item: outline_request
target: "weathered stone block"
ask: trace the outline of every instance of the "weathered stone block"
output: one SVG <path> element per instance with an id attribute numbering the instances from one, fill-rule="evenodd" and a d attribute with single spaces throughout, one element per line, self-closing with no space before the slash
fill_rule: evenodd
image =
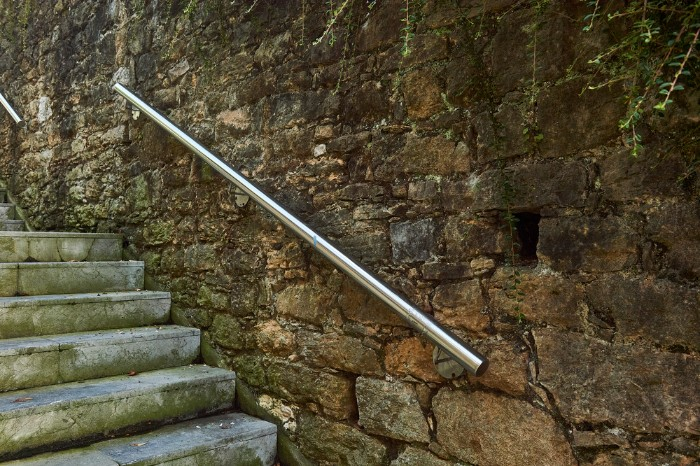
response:
<path id="1" fill-rule="evenodd" d="M 286 288 L 277 295 L 276 308 L 279 314 L 318 325 L 322 323 L 323 317 L 328 313 L 333 295 L 328 289 L 312 284 L 304 284 L 302 285 L 293 285 Z"/>
<path id="2" fill-rule="evenodd" d="M 624 114 L 625 107 L 619 98 L 620 92 L 619 88 L 604 88 L 594 91 L 588 91 L 580 95 L 581 89 L 586 85 L 586 81 L 571 81 L 542 91 L 538 100 L 537 116 L 543 136 L 540 146 L 542 154 L 551 157 L 559 157 L 578 150 L 589 149 L 606 143 L 619 136 L 617 123 Z"/>
<path id="3" fill-rule="evenodd" d="M 513 396 L 523 396 L 526 392 L 528 381 L 527 375 L 528 355 L 522 342 L 498 341 L 489 340 L 480 342 L 475 345 L 476 349 L 483 354 L 490 363 L 488 369 L 482 376 L 469 379 L 473 382 L 501 391 Z"/>
<path id="4" fill-rule="evenodd" d="M 442 109 L 443 105 L 441 94 L 441 85 L 437 77 L 427 70 L 419 70 L 408 74 L 404 79 L 403 84 L 403 90 L 409 119 L 418 120 L 428 118 Z"/>
<path id="5" fill-rule="evenodd" d="M 409 442 L 421 442 L 426 443 L 430 441 L 429 427 L 426 419 L 420 407 L 415 389 L 411 384 L 385 381 L 361 377 L 356 380 L 356 391 L 359 413 L 359 423 L 370 433 Z"/>
<path id="6" fill-rule="evenodd" d="M 617 150 L 601 158 L 599 162 L 600 168 L 600 187 L 604 199 L 617 202 L 637 201 L 641 198 L 682 195 L 682 191 L 678 182 L 678 178 L 685 170 L 683 161 L 671 154 L 662 158 L 651 155 L 652 151 L 646 151 L 639 157 L 635 158 L 629 155 L 629 150 Z"/>
<path id="7" fill-rule="evenodd" d="M 577 464 L 564 434 L 553 418 L 525 402 L 482 392 L 462 392 L 442 389 L 433 400 L 433 409 L 437 423 L 437 440 L 451 454 L 464 461 L 485 466 L 492 465 L 496 466 L 534 464 L 558 466 Z"/>
<path id="8" fill-rule="evenodd" d="M 468 146 L 462 142 L 456 143 L 442 136 L 426 137 L 421 137 L 413 133 L 408 133 L 405 138 L 405 145 L 398 151 L 387 148 L 385 144 L 373 144 L 371 149 L 373 161 L 376 166 L 374 173 L 376 179 L 380 181 L 393 181 L 398 176 L 402 174 L 431 175 L 452 175 L 456 173 L 464 173 L 469 171 L 471 156 Z"/>
<path id="9" fill-rule="evenodd" d="M 363 345 L 360 340 L 347 336 L 334 333 L 326 334 L 320 334 L 302 331 L 298 333 L 299 354 L 314 366 L 319 367 L 328 367 L 339 370 L 352 373 L 378 375 L 382 372 L 376 351 Z"/>
<path id="10" fill-rule="evenodd" d="M 215 315 L 209 332 L 212 339 L 219 346 L 229 349 L 237 350 L 245 347 L 245 337 L 246 333 L 238 320 L 231 316 L 224 314 Z"/>
<path id="11" fill-rule="evenodd" d="M 595 281 L 586 287 L 586 293 L 591 307 L 595 312 L 611 317 L 620 336 L 631 338 L 643 338 L 665 346 L 679 345 L 698 351 L 700 347 L 700 295 L 696 289 L 663 280 L 652 280 L 641 278 L 627 278 L 619 276 L 608 276 Z"/>
<path id="12" fill-rule="evenodd" d="M 367 123 L 376 122 L 387 117 L 390 113 L 389 95 L 388 90 L 379 82 L 373 81 L 363 83 L 360 87 L 350 92 L 347 98 L 343 99 L 342 112 L 350 123 L 358 123 L 362 122 Z"/>
<path id="13" fill-rule="evenodd" d="M 474 192 L 470 180 L 462 181 L 451 181 L 443 180 L 440 186 L 442 191 L 440 192 L 442 205 L 446 212 L 463 212 L 472 205 Z"/>
<path id="14" fill-rule="evenodd" d="M 300 417 L 299 424 L 299 447 L 305 455 L 327 464 L 340 465 L 356 465 L 379 466 L 387 463 L 387 448 L 379 441 L 349 426 L 335 422 L 331 422 L 315 415 L 306 414 Z"/>
<path id="15" fill-rule="evenodd" d="M 432 263 L 426 263 L 421 266 L 421 273 L 424 279 L 429 280 L 446 280 L 470 278 L 473 278 L 473 272 L 469 263 L 449 263 L 436 262 Z"/>
<path id="16" fill-rule="evenodd" d="M 407 325 L 397 314 L 384 304 L 350 279 L 343 280 L 343 283 L 338 298 L 338 303 L 345 317 L 354 321 L 369 325 L 384 325 L 406 327 Z"/>
<path id="17" fill-rule="evenodd" d="M 394 260 L 400 262 L 411 262 L 426 261 L 437 254 L 437 248 L 436 225 L 433 219 L 425 219 L 415 222 L 392 223 L 390 226 L 390 231 L 392 246 L 392 255 Z"/>
<path id="18" fill-rule="evenodd" d="M 297 403 L 314 403 L 320 406 L 325 414 L 336 419 L 349 419 L 356 411 L 356 407 L 353 390 L 353 382 L 341 376 L 322 371 L 314 370 L 300 364 L 292 363 L 286 360 L 275 360 L 269 363 L 267 371 L 269 387 L 272 392 Z"/>
<path id="19" fill-rule="evenodd" d="M 448 466 L 453 465 L 453 463 L 443 460 L 428 452 L 409 445 L 397 458 L 390 463 L 390 466 L 412 466 L 416 465 L 427 466 Z"/>
<path id="20" fill-rule="evenodd" d="M 549 272 L 542 269 L 510 268 L 499 268 L 489 282 L 489 292 L 492 308 L 502 315 L 516 316 L 522 313 L 527 321 L 536 323 L 576 329 L 582 329 L 581 311 L 584 301 L 583 287 L 555 273 Z"/>
<path id="21" fill-rule="evenodd" d="M 563 416 L 570 422 L 599 424 L 614 419 L 617 426 L 627 429 L 648 432 L 664 432 L 668 431 L 694 433 L 700 431 L 700 424 L 697 415 L 700 410 L 697 394 L 697 375 L 700 370 L 700 360 L 696 355 L 659 352 L 648 345 L 614 345 L 579 334 L 558 332 L 550 329 L 533 331 L 538 352 L 539 368 L 538 381 L 552 393 Z"/>
<path id="22" fill-rule="evenodd" d="M 436 309 L 435 316 L 438 321 L 446 325 L 464 329 L 479 334 L 485 333 L 490 321 L 489 316 L 483 312 L 485 304 L 480 285 L 478 280 L 471 280 L 463 282 L 438 286 L 431 302 Z"/>
<path id="23" fill-rule="evenodd" d="M 257 344 L 265 353 L 282 356 L 291 354 L 294 350 L 296 346 L 295 337 L 294 333 L 285 329 L 276 320 L 270 320 L 258 323 L 255 328 Z"/>
<path id="24" fill-rule="evenodd" d="M 540 223 L 539 245 L 537 249 L 538 257 L 545 264 L 558 271 L 567 272 L 579 271 L 596 272 L 608 272 L 619 271 L 636 263 L 638 235 L 623 219 L 611 216 L 606 218 L 594 217 L 578 217 L 544 218 Z"/>
<path id="25" fill-rule="evenodd" d="M 683 278 L 697 280 L 700 276 L 700 212 L 697 205 L 687 204 L 678 204 L 667 202 L 650 208 L 646 213 L 647 221 L 644 233 L 667 249 L 665 256 L 669 267 L 678 271 Z"/>
<path id="26" fill-rule="evenodd" d="M 453 261 L 470 259 L 477 256 L 502 254 L 505 240 L 502 232 L 502 228 L 497 219 L 488 219 L 474 218 L 467 214 L 448 217 L 443 232 L 447 257 Z"/>
<path id="27" fill-rule="evenodd" d="M 216 269 L 216 265 L 218 262 L 217 258 L 216 245 L 212 244 L 198 243 L 190 246 L 185 249 L 184 258 L 185 266 L 189 269 L 200 271 Z"/>
<path id="28" fill-rule="evenodd" d="M 537 212 L 542 208 L 547 206 L 558 207 L 584 207 L 588 196 L 589 168 L 580 161 L 553 161 L 551 162 L 512 166 L 502 171 L 496 170 L 486 171 L 471 183 L 473 203 L 472 209 L 476 211 L 495 210 L 505 210 L 506 206 L 505 198 L 506 194 L 505 187 L 508 182 L 513 188 L 513 194 L 508 196 L 508 202 L 511 210 Z"/>
<path id="29" fill-rule="evenodd" d="M 433 346 L 422 339 L 415 337 L 392 342 L 387 345 L 385 351 L 385 364 L 386 370 L 389 374 L 400 377 L 409 376 L 422 380 L 432 382 L 442 382 L 443 378 L 437 373 L 432 362 L 432 358 Z"/>

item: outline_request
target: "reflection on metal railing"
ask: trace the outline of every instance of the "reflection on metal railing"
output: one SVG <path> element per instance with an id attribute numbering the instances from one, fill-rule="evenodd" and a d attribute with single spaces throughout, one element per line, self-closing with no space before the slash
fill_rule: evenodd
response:
<path id="1" fill-rule="evenodd" d="M 329 260 L 336 266 L 396 312 L 401 317 L 471 373 L 477 375 L 484 374 L 489 362 L 449 330 L 444 328 L 431 317 L 418 309 L 391 289 L 379 279 L 344 254 L 328 241 L 316 233 L 266 194 L 250 181 L 216 156 L 162 115 L 118 82 L 113 89 L 160 126 L 181 142 L 236 186 Z"/>
<path id="2" fill-rule="evenodd" d="M 12 107 L 5 97 L 0 92 L 0 103 L 6 110 L 17 125 L 21 126 L 25 126 L 26 123 L 22 119 Z"/>

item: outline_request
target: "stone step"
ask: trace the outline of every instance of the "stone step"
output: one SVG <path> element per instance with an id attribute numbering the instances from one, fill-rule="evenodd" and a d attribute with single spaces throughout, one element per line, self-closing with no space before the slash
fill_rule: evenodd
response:
<path id="1" fill-rule="evenodd" d="M 273 464 L 276 456 L 276 425 L 239 413 L 233 413 L 184 422 L 170 426 L 145 434 L 115 439 L 95 444 L 85 448 L 51 454 L 47 454 L 7 463 L 7 466 L 99 466 L 175 464 L 180 465 L 254 465 L 269 466 Z"/>
<path id="2" fill-rule="evenodd" d="M 199 356 L 200 329 L 176 326 L 162 326 L 65 334 L 0 340 L 0 392 L 78 381 L 187 365 Z"/>
<path id="3" fill-rule="evenodd" d="M 15 220 L 15 208 L 14 204 L 8 203 L 0 203 L 0 220 Z"/>
<path id="4" fill-rule="evenodd" d="M 0 231 L 22 231 L 26 230 L 25 222 L 22 220 L 0 220 Z"/>
<path id="5" fill-rule="evenodd" d="M 142 261 L 123 261 L 121 262 L 68 262 L 54 263 L 48 262 L 26 263 L 0 263 L 0 296 L 17 296 L 59 294 L 142 290 L 144 282 L 144 266 Z"/>
<path id="6" fill-rule="evenodd" d="M 0 297 L 0 339 L 47 335 L 95 330 L 136 327 L 166 323 L 170 316 L 170 294 L 166 292 L 140 291 L 126 292 L 94 293 L 63 295 Z"/>
<path id="7" fill-rule="evenodd" d="M 226 370 L 199 365 L 147 372 L 131 376 L 117 376 L 83 382 L 77 382 L 0 394 L 0 461 L 19 458 L 40 450 L 48 450 L 78 444 L 130 428 L 145 427 L 146 423 L 161 423 L 188 418 L 231 408 L 235 393 L 235 374 Z"/>
<path id="8" fill-rule="evenodd" d="M 53 232 L 0 232 L 0 262 L 69 262 L 92 261 L 121 261 L 122 249 L 122 236 L 114 234 L 73 233 Z"/>

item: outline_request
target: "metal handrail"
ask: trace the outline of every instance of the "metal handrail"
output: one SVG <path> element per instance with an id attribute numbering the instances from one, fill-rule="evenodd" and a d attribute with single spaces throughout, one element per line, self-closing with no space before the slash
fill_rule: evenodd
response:
<path id="1" fill-rule="evenodd" d="M 392 290 L 379 279 L 355 262 L 285 209 L 237 171 L 217 157 L 164 116 L 147 104 L 121 84 L 117 83 L 112 88 L 160 126 L 176 138 L 269 212 L 297 235 L 313 246 L 315 250 L 322 254 L 336 266 L 395 311 L 401 317 L 475 376 L 484 374 L 489 362 L 480 354 L 454 334 L 440 325 L 430 316 L 423 313 Z"/>
<path id="2" fill-rule="evenodd" d="M 17 125 L 22 126 L 26 124 L 13 108 L 10 104 L 2 94 L 0 91 L 0 103 L 6 110 Z"/>

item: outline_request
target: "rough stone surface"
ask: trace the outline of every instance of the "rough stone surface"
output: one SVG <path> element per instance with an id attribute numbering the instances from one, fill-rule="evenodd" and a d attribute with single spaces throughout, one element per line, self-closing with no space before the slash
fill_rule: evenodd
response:
<path id="1" fill-rule="evenodd" d="M 637 247 L 638 237 L 633 228 L 622 219 L 614 217 L 598 218 L 563 217 L 555 219 L 543 219 L 540 223 L 540 235 L 538 255 L 546 265 L 557 271 L 570 272 L 577 270 L 591 272 L 609 272 L 622 270 L 635 264 L 637 260 Z"/>
<path id="2" fill-rule="evenodd" d="M 468 330 L 477 333 L 484 333 L 489 323 L 489 316 L 483 312 L 485 304 L 478 279 L 464 282 L 439 286 L 436 290 L 432 303 L 436 310 L 436 317 L 439 321 L 451 326 Z"/>
<path id="3" fill-rule="evenodd" d="M 481 392 L 468 393 L 446 389 L 442 389 L 433 400 L 433 409 L 437 424 L 437 440 L 449 453 L 464 461 L 484 465 L 512 465 L 527 464 L 558 465 L 573 465 L 577 463 L 565 436 L 552 417 L 522 401 Z"/>
<path id="4" fill-rule="evenodd" d="M 395 223 L 390 226 L 393 259 L 399 262 L 413 262 L 426 261 L 437 254 L 436 228 L 434 222 L 429 219 L 413 223 Z"/>
<path id="5" fill-rule="evenodd" d="M 694 405 L 678 398 L 694 381 L 672 368 L 669 378 L 639 380 L 636 371 L 659 374 L 658 368 L 627 367 L 632 355 L 674 368 L 697 357 L 697 283 L 700 276 L 700 216 L 698 212 L 697 107 L 689 82 L 666 117 L 647 120 L 643 128 L 644 152 L 631 158 L 617 126 L 624 108 L 620 86 L 580 92 L 594 77 L 588 61 L 626 31 L 602 28 L 583 33 L 580 20 L 592 11 L 586 2 L 544 2 L 441 0 L 409 1 L 410 40 L 404 44 L 405 1 L 348 2 L 321 41 L 329 19 L 327 9 L 304 1 L 244 2 L 205 0 L 171 2 L 64 0 L 53 2 L 4 2 L 0 10 L 0 80 L 4 94 L 28 122 L 20 131 L 6 118 L 0 118 L 0 182 L 17 206 L 18 220 L 0 220 L 0 227 L 60 231 L 120 233 L 125 259 L 145 262 L 145 286 L 172 293 L 172 319 L 201 329 L 204 359 L 235 370 L 272 411 L 290 406 L 294 421 L 281 426 L 290 442 L 299 443 L 310 464 L 384 464 L 415 456 L 427 464 L 432 460 L 385 433 L 369 433 L 358 424 L 356 377 L 414 385 L 421 410 L 430 416 L 431 397 L 448 387 L 465 396 L 499 400 L 494 412 L 543 405 L 558 415 L 545 424 L 594 432 L 621 429 L 630 445 L 576 446 L 581 463 L 674 463 L 696 455 L 697 433 L 688 427 Z M 434 373 L 431 344 L 387 307 L 349 279 L 252 201 L 241 208 L 231 184 L 142 115 L 136 120 L 124 100 L 110 90 L 114 82 L 124 83 L 310 226 L 491 359 L 491 369 L 481 378 L 466 376 L 449 383 Z M 590 367 L 609 367 L 650 388 L 621 387 L 640 398 L 673 407 L 646 414 L 619 401 L 620 386 L 577 377 L 571 386 L 561 384 L 581 362 L 570 358 L 580 338 L 596 344 L 582 353 Z M 507 223 L 508 214 L 540 215 L 538 236 Z M 460 459 L 434 438 L 411 446 L 447 461 Z M 69 326 L 81 320 L 85 307 L 62 305 L 59 315 Z M 523 258 L 510 254 L 528 233 L 535 253 Z M 507 424 L 530 440 L 529 421 L 516 416 Z M 22 312 L 6 322 L 26 330 L 35 324 Z M 526 449 L 508 449 L 517 464 L 533 464 Z M 590 394 L 613 402 L 602 415 Z M 112 307 L 97 303 L 92 321 Z M 558 440 L 542 458 L 561 452 Z M 45 326 L 47 314 L 40 311 L 35 327 Z M 647 425 L 671 427 L 649 435 Z"/>
<path id="6" fill-rule="evenodd" d="M 358 339 L 334 333 L 321 335 L 308 332 L 299 332 L 298 337 L 300 349 L 298 353 L 316 367 L 328 367 L 346 372 L 361 374 L 370 374 L 379 375 L 381 371 L 379 357 L 375 350 L 366 346 Z"/>
<path id="7" fill-rule="evenodd" d="M 539 361 L 539 372 L 538 381 L 552 393 L 562 414 L 571 422 L 598 424 L 615 418 L 617 426 L 642 432 L 660 432 L 696 433 L 700 430 L 699 409 L 696 393 L 698 371 L 700 367 L 700 362 L 696 355 L 658 352 L 647 345 L 616 345 L 575 333 L 562 334 L 549 329 L 534 331 Z"/>
<path id="8" fill-rule="evenodd" d="M 411 384 L 391 382 L 361 377 L 356 380 L 356 393 L 359 410 L 359 422 L 367 432 L 409 442 L 419 442 L 426 443 L 430 441 L 430 436 L 427 420 L 420 407 L 415 389 Z"/>
<path id="9" fill-rule="evenodd" d="M 385 366 L 388 373 L 392 375 L 401 376 L 410 376 L 424 381 L 441 382 L 443 379 L 436 371 L 432 362 L 433 346 L 422 339 L 418 338 L 408 338 L 390 344 L 386 347 Z"/>
<path id="10" fill-rule="evenodd" d="M 394 460 L 390 464 L 390 466 L 409 466 L 413 465 L 432 466 L 448 466 L 454 464 L 450 462 L 443 460 L 428 452 L 411 446 L 409 446 Z"/>
<path id="11" fill-rule="evenodd" d="M 267 367 L 267 379 L 273 391 L 281 396 L 301 402 L 318 404 L 325 413 L 337 419 L 346 419 L 352 416 L 356 410 L 354 400 L 352 381 L 338 375 L 312 369 L 296 363 L 291 363 L 285 360 L 271 361 Z"/>
<path id="12" fill-rule="evenodd" d="M 387 456 L 387 448 L 379 441 L 345 424 L 334 423 L 317 416 L 309 416 L 301 420 L 301 431 L 299 436 L 300 448 L 309 457 L 316 458 L 319 464 L 328 465 L 354 465 L 358 464 L 371 465 L 380 465 L 385 464 Z"/>
<path id="13" fill-rule="evenodd" d="M 584 302 L 584 294 L 582 286 L 555 273 L 544 270 L 516 270 L 512 268 L 497 269 L 491 283 L 497 284 L 499 288 L 491 288 L 489 292 L 492 308 L 503 316 L 509 316 L 518 317 L 520 313 L 524 319 L 531 322 L 547 324 L 566 328 L 581 329 L 583 325 L 581 313 Z"/>
<path id="14" fill-rule="evenodd" d="M 609 276 L 593 282 L 585 288 L 592 311 L 612 319 L 619 335 L 628 338 L 642 338 L 668 347 L 676 345 L 689 348 L 696 351 L 700 350 L 700 335 L 697 330 L 700 326 L 700 294 L 697 289 L 684 287 L 667 281 L 644 279 L 630 279 L 618 276 Z"/>

